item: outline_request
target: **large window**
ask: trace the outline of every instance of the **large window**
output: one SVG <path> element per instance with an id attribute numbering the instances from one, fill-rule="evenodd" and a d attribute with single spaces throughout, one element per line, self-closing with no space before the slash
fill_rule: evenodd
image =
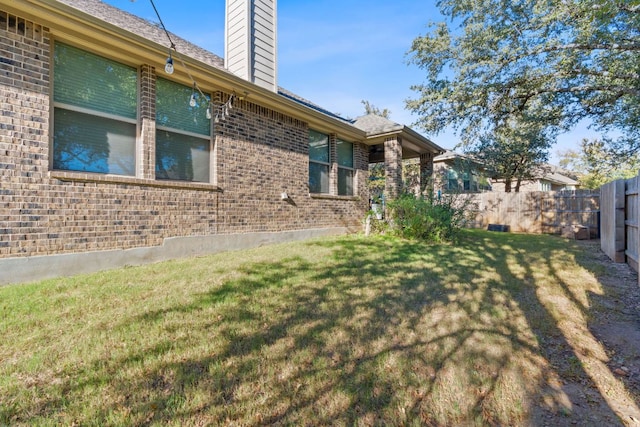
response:
<path id="1" fill-rule="evenodd" d="M 61 43 L 56 42 L 54 46 L 54 93 L 53 169 L 123 175 L 135 175 L 135 159 L 137 108 L 137 69 Z"/>
<path id="2" fill-rule="evenodd" d="M 492 190 L 491 185 L 488 178 L 486 176 L 482 175 L 481 175 L 479 179 L 479 191 L 490 191 Z"/>
<path id="3" fill-rule="evenodd" d="M 463 188 L 465 192 L 478 192 L 478 177 L 475 171 L 464 171 L 463 174 Z"/>
<path id="4" fill-rule="evenodd" d="M 468 192 L 469 191 L 471 190 L 471 176 L 469 172 L 464 172 L 462 173 L 463 185 L 463 190 Z"/>
<path id="5" fill-rule="evenodd" d="M 458 175 L 457 171 L 453 169 L 448 169 L 447 172 L 447 190 L 452 191 L 457 191 L 459 190 L 459 186 Z"/>
<path id="6" fill-rule="evenodd" d="M 353 161 L 354 153 L 353 144 L 342 140 L 337 140 L 337 145 L 336 150 L 337 154 L 338 174 L 338 195 L 354 195 L 354 159 Z"/>
<path id="7" fill-rule="evenodd" d="M 177 180 L 201 182 L 210 182 L 211 123 L 206 114 L 209 101 L 208 94 L 204 97 L 192 88 L 158 77 L 156 87 L 156 178 L 162 180 Z M 195 101 L 194 105 L 190 105 L 190 99 L 192 95 Z"/>
<path id="8" fill-rule="evenodd" d="M 329 145 L 329 136 L 324 134 L 311 130 L 309 132 L 309 191 L 312 193 L 329 193 L 330 150 Z"/>

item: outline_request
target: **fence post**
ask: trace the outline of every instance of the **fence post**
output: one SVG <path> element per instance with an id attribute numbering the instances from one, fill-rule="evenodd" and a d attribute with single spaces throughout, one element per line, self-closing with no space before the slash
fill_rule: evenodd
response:
<path id="1" fill-rule="evenodd" d="M 637 193 L 634 202 L 635 202 L 634 211 L 636 218 L 636 227 L 634 231 L 635 235 L 635 240 L 634 238 L 635 246 L 634 251 L 636 255 L 636 272 L 640 272 L 640 269 L 638 265 L 640 262 L 638 259 L 640 256 L 640 171 L 638 175 L 634 178 L 636 191 Z M 640 284 L 640 273 L 638 276 L 638 284 Z"/>
<path id="2" fill-rule="evenodd" d="M 618 180 L 604 185 L 600 189 L 601 234 L 601 249 L 607 256 L 615 262 L 625 262 L 625 180 Z"/>
<path id="3" fill-rule="evenodd" d="M 640 222 L 639 199 L 640 187 L 638 186 L 640 180 L 637 176 L 626 181 L 625 198 L 626 196 L 624 213 L 625 217 L 625 249 L 626 261 L 634 270 L 638 271 L 640 256 L 639 248 L 640 244 L 638 240 Z"/>

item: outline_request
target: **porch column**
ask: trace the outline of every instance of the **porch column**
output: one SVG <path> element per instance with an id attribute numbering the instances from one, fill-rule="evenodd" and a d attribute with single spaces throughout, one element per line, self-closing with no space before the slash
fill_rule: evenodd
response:
<path id="1" fill-rule="evenodd" d="M 423 195 L 428 186 L 433 190 L 433 184 L 432 180 L 433 176 L 433 153 L 424 153 L 420 155 L 420 193 Z"/>
<path id="2" fill-rule="evenodd" d="M 385 183 L 385 197 L 388 199 L 395 199 L 400 194 L 402 187 L 402 141 L 400 136 L 396 136 L 385 139 L 384 146 Z"/>

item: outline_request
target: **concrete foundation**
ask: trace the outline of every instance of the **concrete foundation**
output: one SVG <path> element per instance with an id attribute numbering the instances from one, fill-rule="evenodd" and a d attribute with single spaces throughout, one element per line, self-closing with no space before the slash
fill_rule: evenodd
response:
<path id="1" fill-rule="evenodd" d="M 130 266 L 140 265 L 172 259 L 211 254 L 220 252 L 247 249 L 266 245 L 348 233 L 350 229 L 340 227 L 336 228 L 313 229 L 279 232 L 270 232 L 166 238 L 162 246 L 134 248 L 123 250 L 114 250 L 15 258 L 0 259 L 0 285 L 28 282 L 51 278 L 70 276 Z"/>

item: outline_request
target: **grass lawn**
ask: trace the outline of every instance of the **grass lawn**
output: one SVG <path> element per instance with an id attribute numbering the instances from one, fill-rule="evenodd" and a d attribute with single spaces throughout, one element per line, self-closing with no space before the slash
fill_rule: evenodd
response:
<path id="1" fill-rule="evenodd" d="M 545 405 L 553 412 L 572 410 L 552 388 L 571 376 L 590 377 L 585 357 L 600 357 L 586 329 L 591 295 L 602 294 L 598 268 L 590 264 L 588 255 L 573 242 L 554 237 L 465 230 L 456 245 L 433 245 L 381 237 L 346 236 L 272 246 L 15 286 L 0 287 L 0 425 L 302 425 L 520 425 L 529 423 L 536 406 Z M 555 366 L 550 361 L 554 351 L 567 351 L 567 364 Z"/>

